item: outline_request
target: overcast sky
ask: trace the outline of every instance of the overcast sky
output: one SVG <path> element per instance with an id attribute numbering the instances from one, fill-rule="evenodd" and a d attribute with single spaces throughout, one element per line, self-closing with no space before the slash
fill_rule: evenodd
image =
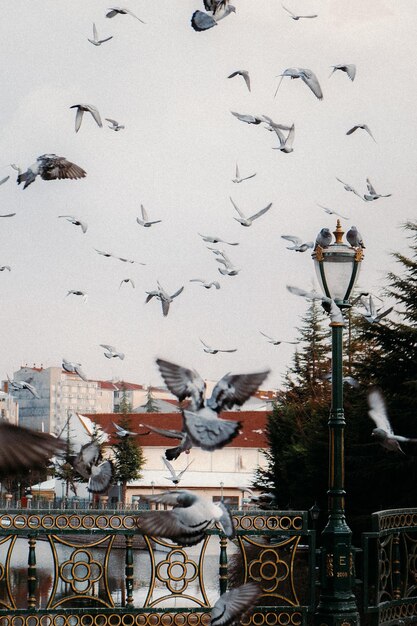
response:
<path id="1" fill-rule="evenodd" d="M 156 355 L 197 369 L 204 378 L 215 379 L 230 371 L 239 373 L 270 367 L 267 386 L 277 387 L 293 353 L 293 346 L 272 347 L 258 332 L 292 341 L 308 303 L 287 293 L 286 283 L 310 289 L 315 276 L 310 254 L 289 252 L 280 234 L 294 234 L 311 241 L 325 225 L 333 230 L 336 222 L 315 204 L 324 204 L 350 217 L 343 226 L 357 225 L 367 245 L 359 286 L 380 292 L 387 271 L 395 267 L 390 253 L 408 249 L 401 223 L 416 217 L 416 187 L 415 43 L 417 4 L 406 0 L 285 0 L 285 6 L 299 13 L 318 13 L 318 18 L 293 21 L 277 0 L 235 0 L 236 11 L 210 31 L 197 33 L 190 26 L 192 11 L 204 8 L 198 0 L 122 0 L 146 25 L 127 15 L 106 19 L 109 0 L 2 0 L 2 72 L 0 176 L 12 175 L 0 189 L 0 213 L 17 212 L 15 217 L 1 219 L 1 264 L 9 264 L 13 271 L 1 273 L 1 329 L 0 373 L 3 378 L 25 364 L 60 365 L 62 357 L 80 362 L 89 378 L 120 378 L 145 384 L 161 382 L 154 363 Z M 26 169 L 42 153 L 56 153 L 85 168 L 87 177 L 77 181 L 36 181 L 25 190 L 15 184 L 16 173 L 7 165 L 15 162 Z M 246 125 L 232 116 L 230 111 L 269 116 L 279 123 L 295 124 L 294 152 L 288 155 L 272 149 L 278 140 L 262 126 Z M 241 272 L 236 277 L 220 276 L 215 258 L 198 236 L 198 232 L 240 242 L 240 246 L 223 248 Z M 325 98 L 320 102 L 300 80 L 284 79 L 275 101 L 276 76 L 289 67 L 306 67 L 317 73 Z M 86 115 L 77 135 L 74 129 L 75 112 L 69 106 L 79 103 L 95 104 L 103 117 L 114 118 L 127 127 L 116 133 Z M 163 318 L 159 301 L 145 303 L 145 291 L 155 289 L 157 279 L 170 294 L 185 284 L 184 292 L 172 303 L 168 318 Z M 379 192 L 393 195 L 368 204 L 344 190 L 336 175 L 364 193 L 367 176 Z M 247 229 L 236 222 L 229 195 L 247 215 L 273 202 L 271 210 Z M 124 362 L 105 359 L 99 343 L 109 343 L 127 354 Z M 332 64 L 353 63 L 358 67 L 355 82 L 339 71 L 329 78 Z M 158 224 L 146 230 L 136 223 L 141 202 Z M 97 255 L 95 248 L 144 262 L 147 266 L 131 265 Z M 239 349 L 233 354 L 205 355 L 198 338 L 215 347 Z M 194 277 L 221 281 L 221 290 L 206 290 L 188 280 Z M 249 94 L 241 77 L 226 79 L 237 68 L 250 71 L 253 91 Z M 87 234 L 57 216 L 68 213 L 88 222 Z M 345 132 L 357 122 L 369 124 L 377 143 L 361 130 L 348 137 Z M 257 176 L 239 185 L 231 183 L 237 160 L 243 176 L 257 171 Z M 88 43 L 94 21 L 100 37 L 114 36 L 99 48 Z M 88 291 L 88 301 L 66 294 L 71 288 Z M 130 276 L 137 288 L 118 284 Z"/>

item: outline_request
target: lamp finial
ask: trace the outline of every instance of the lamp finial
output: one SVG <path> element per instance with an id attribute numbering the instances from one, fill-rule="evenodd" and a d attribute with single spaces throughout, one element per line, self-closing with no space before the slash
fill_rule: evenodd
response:
<path id="1" fill-rule="evenodd" d="M 340 219 L 338 219 L 335 231 L 333 231 L 333 233 L 335 237 L 335 244 L 342 244 L 342 240 L 344 233 L 344 232 L 341 225 Z"/>

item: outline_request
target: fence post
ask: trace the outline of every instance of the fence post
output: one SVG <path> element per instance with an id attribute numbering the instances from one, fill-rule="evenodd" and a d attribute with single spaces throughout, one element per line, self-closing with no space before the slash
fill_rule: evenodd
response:
<path id="1" fill-rule="evenodd" d="M 36 599 L 35 595 L 36 585 L 36 553 L 35 551 L 36 539 L 34 535 L 29 535 L 28 540 L 29 545 L 28 566 L 28 608 L 33 609 L 36 607 Z"/>

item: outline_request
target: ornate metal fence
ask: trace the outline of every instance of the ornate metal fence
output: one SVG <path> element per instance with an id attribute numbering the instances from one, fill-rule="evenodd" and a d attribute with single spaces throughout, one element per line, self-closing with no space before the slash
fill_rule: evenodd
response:
<path id="1" fill-rule="evenodd" d="M 417 509 L 402 509 L 396 510 L 381 511 L 372 515 L 372 525 L 373 531 L 363 535 L 363 553 L 364 611 L 373 615 L 373 624 L 388 626 L 393 625 L 406 624 L 417 620 Z"/>
<path id="2" fill-rule="evenodd" d="M 267 513 L 263 511 L 236 512 L 234 516 L 237 538 L 231 542 L 217 529 L 210 530 L 202 544 L 189 549 L 170 542 L 141 535 L 138 529 L 141 513 L 137 511 L 83 510 L 6 510 L 0 511 L 0 626 L 203 626 L 208 623 L 210 608 L 219 595 L 231 586 L 252 580 L 258 583 L 262 591 L 259 605 L 242 624 L 260 626 L 303 626 L 314 607 L 315 569 L 315 533 L 307 528 L 308 512 L 291 511 Z"/>

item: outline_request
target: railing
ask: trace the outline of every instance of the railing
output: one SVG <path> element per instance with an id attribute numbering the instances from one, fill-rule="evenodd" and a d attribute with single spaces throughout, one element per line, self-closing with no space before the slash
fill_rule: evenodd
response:
<path id="1" fill-rule="evenodd" d="M 363 534 L 363 559 L 364 611 L 373 615 L 373 624 L 388 626 L 417 622 L 417 509 L 401 509 L 395 510 L 381 511 L 372 515 L 372 532 Z"/>
<path id="2" fill-rule="evenodd" d="M 231 542 L 217 529 L 210 530 L 202 543 L 189 549 L 164 540 L 142 536 L 138 528 L 141 512 L 135 511 L 62 509 L 58 510 L 17 510 L 9 508 L 0 511 L 0 626 L 203 626 L 208 625 L 210 608 L 228 586 L 235 586 L 251 580 L 258 582 L 262 593 L 258 605 L 242 624 L 260 626 L 304 626 L 315 604 L 315 533 L 307 528 L 308 513 L 295 511 L 275 512 L 256 511 L 235 512 L 233 516 L 237 538 Z"/>

